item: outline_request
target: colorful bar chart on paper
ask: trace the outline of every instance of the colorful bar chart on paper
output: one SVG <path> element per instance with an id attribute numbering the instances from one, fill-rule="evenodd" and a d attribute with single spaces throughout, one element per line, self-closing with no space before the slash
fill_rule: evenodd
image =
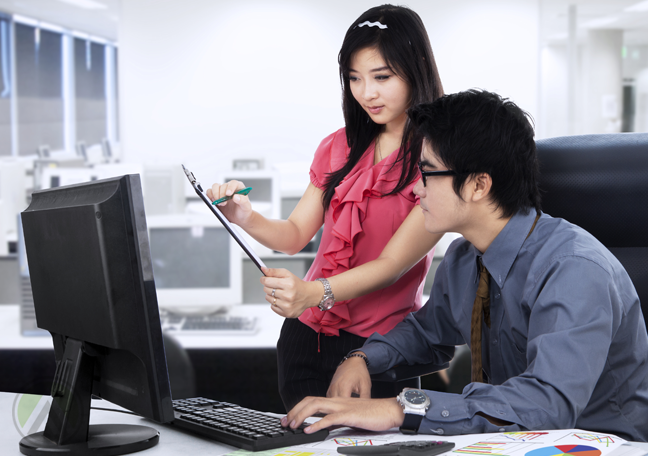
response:
<path id="1" fill-rule="evenodd" d="M 559 445 L 546 447 L 533 450 L 526 453 L 525 456 L 600 456 L 602 452 L 598 449 L 590 446 L 580 445 Z"/>

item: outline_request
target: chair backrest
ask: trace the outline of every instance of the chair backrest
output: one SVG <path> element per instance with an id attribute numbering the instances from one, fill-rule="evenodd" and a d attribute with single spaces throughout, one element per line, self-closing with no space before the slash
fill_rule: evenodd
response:
<path id="1" fill-rule="evenodd" d="M 536 141 L 540 166 L 540 184 L 543 212 L 555 217 L 560 217 L 590 232 L 616 256 L 625 268 L 634 284 L 642 305 L 644 320 L 648 321 L 648 133 L 620 133 L 616 134 L 585 135 L 553 138 Z"/>

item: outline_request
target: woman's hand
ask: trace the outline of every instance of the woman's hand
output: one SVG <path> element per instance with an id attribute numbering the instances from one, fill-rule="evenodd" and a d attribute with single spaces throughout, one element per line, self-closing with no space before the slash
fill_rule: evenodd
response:
<path id="1" fill-rule="evenodd" d="M 261 278 L 261 282 L 264 286 L 265 298 L 272 306 L 272 310 L 279 315 L 288 318 L 298 318 L 307 308 L 317 306 L 324 293 L 323 285 L 319 282 L 308 282 L 300 279 L 289 271 L 285 269 L 263 268 L 262 271 L 266 276 Z"/>
<path id="2" fill-rule="evenodd" d="M 250 219 L 253 212 L 249 198 L 245 195 L 235 194 L 236 191 L 243 189 L 246 186 L 240 181 L 233 180 L 223 184 L 213 184 L 212 187 L 206 190 L 206 195 L 212 201 L 228 196 L 234 195 L 232 199 L 219 204 L 218 207 L 228 220 L 243 228 Z"/>

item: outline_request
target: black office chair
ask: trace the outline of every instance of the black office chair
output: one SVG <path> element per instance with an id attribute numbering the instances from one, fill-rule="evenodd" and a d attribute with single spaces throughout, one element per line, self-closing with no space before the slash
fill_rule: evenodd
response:
<path id="1" fill-rule="evenodd" d="M 628 273 L 638 293 L 645 321 L 648 317 L 648 133 L 621 133 L 615 134 L 586 135 L 552 138 L 536 141 L 540 166 L 540 188 L 542 192 L 542 210 L 549 215 L 566 219 L 591 233 L 617 257 Z"/>
<path id="2" fill-rule="evenodd" d="M 173 399 L 179 399 L 196 397 L 196 385 L 193 364 L 187 352 L 175 338 L 167 333 L 163 333 L 163 337 L 167 362 L 167 366 L 172 396 Z"/>
<path id="3" fill-rule="evenodd" d="M 372 397 L 377 398 L 396 397 L 405 387 L 416 388 L 421 388 L 421 376 L 430 374 L 436 371 L 433 364 L 424 364 L 420 365 L 398 365 L 382 373 L 371 375 L 372 385 Z"/>

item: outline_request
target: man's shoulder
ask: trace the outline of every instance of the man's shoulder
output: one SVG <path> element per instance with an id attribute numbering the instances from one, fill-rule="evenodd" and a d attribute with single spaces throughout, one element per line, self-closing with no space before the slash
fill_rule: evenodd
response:
<path id="1" fill-rule="evenodd" d="M 586 230 L 564 219 L 551 217 L 544 214 L 533 233 L 525 243 L 521 252 L 526 251 L 535 256 L 537 265 L 542 266 L 538 263 L 552 263 L 568 260 L 593 262 L 612 275 L 614 270 L 621 266 L 615 256 L 602 243 Z"/>

